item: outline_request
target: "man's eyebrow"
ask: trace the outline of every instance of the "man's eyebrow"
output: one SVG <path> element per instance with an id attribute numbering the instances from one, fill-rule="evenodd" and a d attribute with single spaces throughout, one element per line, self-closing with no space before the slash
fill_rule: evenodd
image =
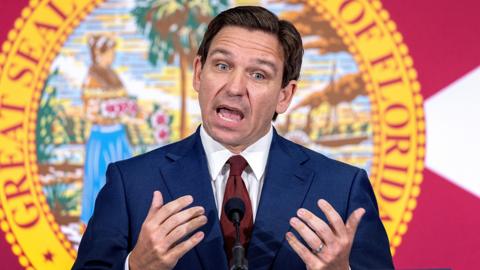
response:
<path id="1" fill-rule="evenodd" d="M 255 63 L 257 64 L 266 66 L 272 69 L 275 74 L 278 72 L 277 68 L 273 62 L 268 60 L 262 59 L 254 59 Z M 215 48 L 208 54 L 211 56 L 215 56 L 213 55 L 220 54 L 228 57 L 232 57 L 233 55 L 234 54 L 227 50 L 222 48 Z"/>

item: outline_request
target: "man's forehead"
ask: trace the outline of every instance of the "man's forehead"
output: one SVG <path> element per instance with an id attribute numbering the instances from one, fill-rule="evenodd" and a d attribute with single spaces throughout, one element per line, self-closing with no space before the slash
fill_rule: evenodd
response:
<path id="1" fill-rule="evenodd" d="M 283 49 L 277 37 L 271 33 L 269 33 L 259 30 L 253 30 L 241 27 L 233 26 L 226 26 L 217 33 L 212 41 L 209 51 L 209 55 L 220 54 L 228 56 L 232 56 L 240 50 L 248 51 L 256 56 L 262 56 L 259 58 L 273 62 L 279 61 L 283 62 Z"/>

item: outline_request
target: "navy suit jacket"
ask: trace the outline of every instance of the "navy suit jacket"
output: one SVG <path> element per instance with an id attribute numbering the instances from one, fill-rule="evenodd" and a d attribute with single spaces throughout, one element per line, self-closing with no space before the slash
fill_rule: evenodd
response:
<path id="1" fill-rule="evenodd" d="M 107 172 L 107 182 L 97 197 L 94 211 L 81 242 L 73 269 L 123 269 L 126 257 L 136 244 L 140 230 L 151 204 L 154 190 L 160 190 L 166 203 L 187 194 L 194 196 L 194 205 L 203 205 L 208 220 L 207 224 L 200 228 L 205 234 L 205 238 L 194 248 L 178 261 L 175 269 L 227 270 L 227 260 L 223 247 L 223 239 L 205 154 L 198 131 L 195 134 L 181 141 L 160 148 L 145 154 L 109 165 Z M 299 208 L 305 207 L 323 219 L 327 220 L 316 204 L 321 197 L 326 200 L 335 208 L 345 221 L 353 210 L 363 206 L 366 212 L 357 230 L 350 256 L 350 265 L 352 269 L 393 269 L 392 259 L 385 230 L 379 217 L 377 205 L 372 188 L 365 171 L 328 158 L 285 139 L 274 132 L 268 159 L 262 191 L 251 240 L 248 249 L 247 257 L 250 269 L 306 269 L 304 264 L 285 239 L 286 232 L 292 229 L 289 224 L 289 219 L 294 216 Z"/>

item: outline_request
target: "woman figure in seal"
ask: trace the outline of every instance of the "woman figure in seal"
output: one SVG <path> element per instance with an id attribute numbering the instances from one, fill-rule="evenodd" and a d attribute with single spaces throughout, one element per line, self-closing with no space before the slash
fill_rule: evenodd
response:
<path id="1" fill-rule="evenodd" d="M 132 153 L 130 144 L 128 140 L 126 127 L 121 121 L 127 116 L 136 113 L 136 103 L 128 98 L 123 84 L 115 71 L 111 68 L 115 55 L 115 41 L 105 34 L 91 35 L 88 40 L 91 56 L 91 65 L 83 85 L 82 94 L 86 119 L 91 125 L 89 135 L 87 135 L 82 202 L 80 219 L 85 226 L 93 213 L 95 199 L 99 191 L 105 183 L 105 172 L 109 163 L 130 157 Z"/>

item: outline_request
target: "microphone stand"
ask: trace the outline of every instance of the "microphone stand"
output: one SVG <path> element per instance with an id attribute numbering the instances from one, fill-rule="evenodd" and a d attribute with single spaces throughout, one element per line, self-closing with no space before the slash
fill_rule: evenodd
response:
<path id="1" fill-rule="evenodd" d="M 248 270 L 248 262 L 245 256 L 245 250 L 240 241 L 240 223 L 244 215 L 245 211 L 245 207 L 244 203 L 241 198 L 233 197 L 228 200 L 224 207 L 225 214 L 227 215 L 228 219 L 232 222 L 235 227 L 235 240 L 234 245 L 232 248 L 232 257 L 230 263 L 230 270 Z"/>
<path id="2" fill-rule="evenodd" d="M 235 227 L 236 233 L 235 241 L 234 245 L 232 249 L 232 265 L 230 269 L 231 270 L 248 270 L 248 262 L 246 258 L 245 257 L 245 250 L 240 241 L 240 222 L 237 221 L 240 219 L 234 219 L 235 221 L 233 222 Z"/>

